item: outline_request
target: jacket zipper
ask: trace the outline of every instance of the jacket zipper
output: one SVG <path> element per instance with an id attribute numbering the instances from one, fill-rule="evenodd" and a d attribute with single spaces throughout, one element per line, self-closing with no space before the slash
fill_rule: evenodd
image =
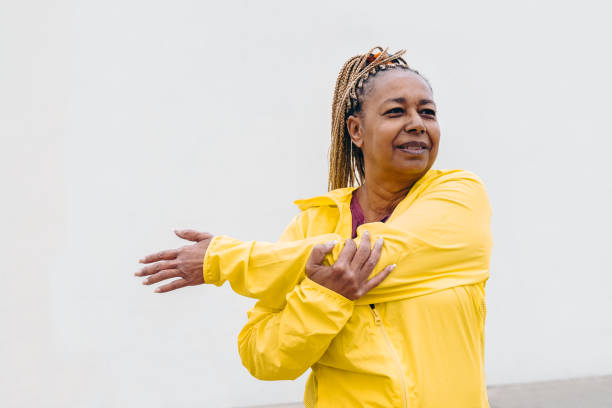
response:
<path id="1" fill-rule="evenodd" d="M 369 304 L 373 314 L 375 323 L 380 329 L 387 344 L 387 346 L 392 356 L 396 366 L 399 375 L 402 391 L 402 407 L 408 408 L 408 397 L 407 386 L 406 381 L 401 362 L 397 353 L 385 329 L 379 314 L 376 309 L 374 304 Z"/>

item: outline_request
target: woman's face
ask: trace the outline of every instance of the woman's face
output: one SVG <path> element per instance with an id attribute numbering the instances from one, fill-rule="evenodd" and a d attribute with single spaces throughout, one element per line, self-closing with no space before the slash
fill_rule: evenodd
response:
<path id="1" fill-rule="evenodd" d="M 409 182 L 425 174 L 432 166 L 437 156 L 440 135 L 440 131 L 436 116 L 436 108 L 431 90 L 422 77 L 408 70 L 394 69 L 394 70 L 378 72 L 364 87 L 361 113 L 347 118 L 347 127 L 355 145 L 363 150 L 366 177 L 375 175 L 377 180 L 381 178 L 401 182 Z"/>

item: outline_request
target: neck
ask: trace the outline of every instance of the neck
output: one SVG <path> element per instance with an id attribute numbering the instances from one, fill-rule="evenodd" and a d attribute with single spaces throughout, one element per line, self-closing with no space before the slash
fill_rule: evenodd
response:
<path id="1" fill-rule="evenodd" d="M 402 201 L 416 182 L 422 175 L 415 175 L 415 177 L 399 182 L 385 178 L 378 177 L 374 174 L 370 175 L 366 172 L 364 184 L 357 189 L 357 198 L 364 214 L 366 223 L 379 221 L 384 218 L 390 215 L 398 204 Z"/>

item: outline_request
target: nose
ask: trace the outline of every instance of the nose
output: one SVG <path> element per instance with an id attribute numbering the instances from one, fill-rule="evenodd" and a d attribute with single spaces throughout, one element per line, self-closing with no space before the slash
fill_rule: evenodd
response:
<path id="1" fill-rule="evenodd" d="M 413 111 L 411 115 L 408 115 L 408 119 L 405 125 L 404 129 L 407 133 L 422 134 L 426 132 L 426 128 L 422 118 L 418 113 Z"/>

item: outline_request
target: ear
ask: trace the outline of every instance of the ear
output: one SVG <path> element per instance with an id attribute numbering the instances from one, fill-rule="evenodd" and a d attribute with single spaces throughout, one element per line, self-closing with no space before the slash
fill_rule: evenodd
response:
<path id="1" fill-rule="evenodd" d="M 347 118 L 346 126 L 352 141 L 357 147 L 361 148 L 363 144 L 363 139 L 362 130 L 363 128 L 361 119 L 358 116 L 352 115 Z"/>

